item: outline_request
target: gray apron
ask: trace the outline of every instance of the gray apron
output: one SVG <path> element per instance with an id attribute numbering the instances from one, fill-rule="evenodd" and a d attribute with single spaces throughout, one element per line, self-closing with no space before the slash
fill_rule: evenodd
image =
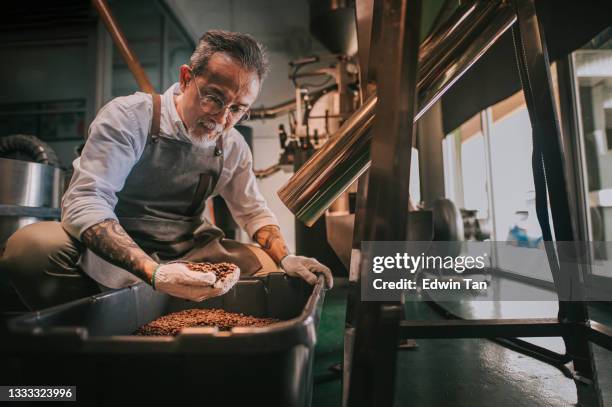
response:
<path id="1" fill-rule="evenodd" d="M 153 115 L 151 127 L 143 154 L 126 179 L 123 189 L 117 193 L 118 200 L 115 211 L 120 224 L 141 248 L 158 262 L 180 259 L 197 262 L 231 262 L 239 265 L 242 277 L 253 275 L 262 267 L 258 259 L 245 245 L 230 239 L 225 239 L 222 231 L 202 217 L 207 198 L 211 196 L 223 168 L 223 135 L 218 136 L 216 145 L 204 147 L 180 140 L 166 138 L 160 135 L 161 97 L 157 93 L 153 97 Z M 111 270 L 106 270 L 104 277 L 91 275 L 98 282 L 109 287 L 125 286 L 124 282 L 110 281 Z M 126 277 L 115 276 L 123 281 Z"/>

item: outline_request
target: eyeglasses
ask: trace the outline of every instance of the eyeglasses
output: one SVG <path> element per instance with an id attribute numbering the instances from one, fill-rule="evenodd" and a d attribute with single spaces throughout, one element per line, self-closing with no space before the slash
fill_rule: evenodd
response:
<path id="1" fill-rule="evenodd" d="M 240 123 L 248 120 L 250 115 L 250 109 L 247 107 L 235 104 L 227 105 L 217 96 L 210 94 L 203 95 L 196 83 L 194 74 L 192 72 L 192 82 L 193 82 L 199 97 L 199 103 L 201 108 L 207 112 L 214 115 L 218 114 L 227 110 L 229 110 L 229 117 L 233 123 Z"/>

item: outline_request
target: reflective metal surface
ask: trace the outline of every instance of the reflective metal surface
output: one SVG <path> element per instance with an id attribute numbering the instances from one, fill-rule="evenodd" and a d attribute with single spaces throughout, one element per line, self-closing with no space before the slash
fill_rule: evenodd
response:
<path id="1" fill-rule="evenodd" d="M 42 164 L 17 160 L 0 158 L 0 173 L 3 177 L 0 181 L 0 203 L 5 204 L 35 207 L 43 206 L 46 207 L 59 207 L 60 201 L 63 178 L 63 171 L 58 168 Z"/>
<path id="2" fill-rule="evenodd" d="M 42 164 L 17 160 L 0 158 L 0 204 L 7 211 L 0 211 L 0 245 L 13 233 L 18 229 L 29 224 L 42 220 L 42 218 L 29 216 L 9 216 L 8 211 L 13 207 L 30 207 L 59 208 L 63 187 L 64 172 L 58 168 Z"/>
<path id="3" fill-rule="evenodd" d="M 414 120 L 418 120 L 489 48 L 517 20 L 514 11 L 507 4 L 495 2 L 468 2 L 458 8 L 450 19 L 423 41 L 419 53 L 418 107 Z M 324 212 L 370 165 L 370 152 L 371 130 L 377 102 L 377 96 L 373 95 L 349 118 L 327 144 L 316 153 L 278 192 L 279 197 L 298 219 L 311 226 Z"/>
<path id="4" fill-rule="evenodd" d="M 369 147 L 370 137 L 362 137 L 372 127 L 376 97 L 372 95 L 345 123 L 332 138 L 308 161 L 293 176 L 279 191 L 279 197 L 298 218 L 309 226 L 313 224 L 323 213 L 369 165 Z"/>
<path id="5" fill-rule="evenodd" d="M 420 65 L 418 86 L 419 110 L 415 117 L 416 121 L 494 44 L 501 35 L 509 29 L 516 20 L 516 16 L 512 8 L 502 2 L 481 2 L 474 3 L 466 3 L 457 10 L 447 24 L 443 24 L 429 37 L 424 41 L 420 51 Z"/>
<path id="6" fill-rule="evenodd" d="M 408 228 L 408 220 L 410 165 L 414 128 L 414 116 L 417 110 L 417 83 L 419 75 L 419 43 L 422 0 L 386 0 L 377 2 L 382 5 L 382 28 L 379 40 L 372 43 L 381 50 L 377 58 L 376 81 L 379 98 L 377 114 L 372 127 L 372 137 L 370 153 L 372 164 L 370 169 L 364 217 L 357 220 L 363 223 L 363 241 L 383 241 L 406 240 Z M 400 303 L 359 301 L 353 305 L 355 313 L 352 355 L 345 356 L 352 361 L 347 369 L 348 377 L 347 392 L 342 395 L 348 406 L 391 406 L 394 402 L 395 379 L 397 358 L 395 352 L 386 352 L 380 350 L 396 349 L 398 344 L 398 322 L 403 314 Z M 362 258 L 359 263 L 360 272 L 364 272 L 368 263 Z"/>

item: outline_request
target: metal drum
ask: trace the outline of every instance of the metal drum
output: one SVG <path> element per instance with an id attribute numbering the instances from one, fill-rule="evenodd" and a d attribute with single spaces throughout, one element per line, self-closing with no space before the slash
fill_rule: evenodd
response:
<path id="1" fill-rule="evenodd" d="M 4 245 L 9 236 L 20 228 L 29 224 L 51 219 L 60 219 L 60 202 L 63 191 L 63 183 L 64 173 L 61 169 L 48 165 L 31 162 L 10 159 L 0 158 L 0 247 Z"/>

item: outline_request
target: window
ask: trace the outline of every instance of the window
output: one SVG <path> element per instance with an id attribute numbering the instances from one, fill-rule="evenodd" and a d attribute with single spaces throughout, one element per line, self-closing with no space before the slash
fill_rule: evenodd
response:
<path id="1" fill-rule="evenodd" d="M 538 247 L 543 236 L 537 218 L 535 207 L 535 191 L 531 161 L 532 153 L 532 130 L 528 112 L 522 91 L 516 94 L 492 107 L 487 114 L 491 116 L 490 139 L 491 155 L 492 182 L 494 193 L 496 241 L 513 241 L 523 247 Z"/>
<path id="2" fill-rule="evenodd" d="M 415 204 L 418 204 L 421 200 L 420 182 L 419 165 L 419 150 L 413 147 L 412 149 L 411 158 L 410 181 L 409 190 L 410 196 Z"/>
<path id="3" fill-rule="evenodd" d="M 589 220 L 591 241 L 607 241 L 612 240 L 612 63 L 612 29 L 607 29 L 591 41 L 584 47 L 573 54 L 574 69 L 577 92 L 576 98 L 579 105 L 579 113 L 581 117 L 581 126 L 585 163 L 584 169 L 589 196 L 590 215 Z"/>
<path id="4" fill-rule="evenodd" d="M 481 126 L 480 115 L 476 115 L 468 120 L 462 125 L 449 134 L 443 141 L 443 156 L 445 179 L 445 191 L 446 197 L 455 203 L 457 207 L 475 217 L 484 229 L 490 229 L 490 212 L 489 191 L 484 139 Z"/>

